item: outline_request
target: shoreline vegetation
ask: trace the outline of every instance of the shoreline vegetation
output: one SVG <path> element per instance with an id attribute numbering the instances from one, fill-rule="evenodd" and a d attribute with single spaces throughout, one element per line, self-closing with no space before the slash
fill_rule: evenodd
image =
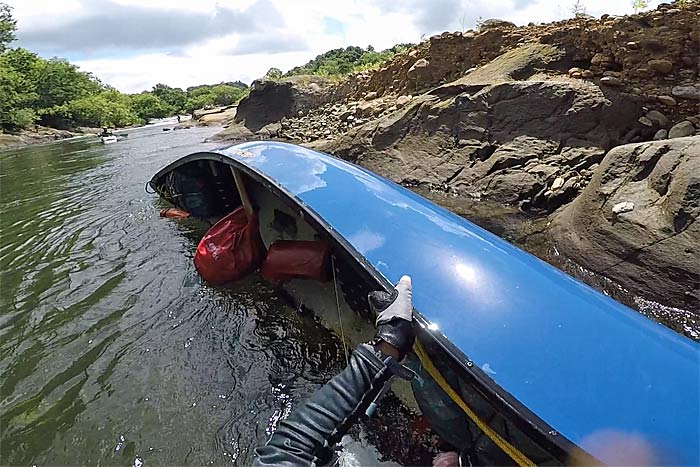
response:
<path id="1" fill-rule="evenodd" d="M 81 71 L 77 66 L 64 59 L 56 57 L 45 59 L 26 49 L 9 47 L 15 39 L 16 22 L 8 5 L 0 2 L 0 149 L 4 149 L 96 132 L 94 128 L 123 128 L 146 124 L 149 120 L 193 113 L 197 109 L 235 104 L 246 95 L 248 86 L 240 81 L 190 87 L 185 90 L 159 83 L 149 91 L 133 94 L 125 94 L 102 82 L 90 72 Z"/>
<path id="2" fill-rule="evenodd" d="M 35 144 L 42 144 L 66 138 L 97 133 L 103 128 L 120 129 L 143 125 L 151 120 L 189 114 L 193 116 L 191 124 L 198 124 L 197 112 L 205 114 L 207 110 L 234 106 L 249 93 L 248 85 L 240 81 L 194 86 L 183 89 L 162 84 L 155 85 L 151 90 L 133 94 L 125 94 L 102 82 L 99 78 L 64 59 L 56 57 L 45 59 L 26 49 L 9 47 L 15 39 L 16 23 L 10 6 L 0 2 L 0 151 Z M 286 73 L 277 68 L 271 68 L 264 77 L 275 81 L 301 75 L 321 76 L 337 81 L 349 74 L 378 67 L 398 54 L 406 51 L 413 44 L 399 44 L 383 51 L 377 51 L 370 45 L 365 49 L 354 46 L 332 50 L 318 56 L 304 65 L 293 68 Z M 220 119 L 206 119 L 201 124 L 221 124 Z"/>

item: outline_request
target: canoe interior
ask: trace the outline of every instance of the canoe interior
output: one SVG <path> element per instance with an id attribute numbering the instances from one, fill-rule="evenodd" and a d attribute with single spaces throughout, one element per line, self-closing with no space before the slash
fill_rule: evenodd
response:
<path id="1" fill-rule="evenodd" d="M 302 207 L 247 175 L 243 175 L 248 195 L 258 213 L 261 236 L 266 247 L 277 240 L 323 240 L 332 247 L 336 283 L 304 280 L 293 280 L 284 284 L 283 290 L 293 306 L 310 310 L 328 327 L 345 337 L 349 352 L 356 345 L 371 338 L 374 331 L 373 318 L 366 304 L 366 294 L 380 287 L 350 253 L 346 251 L 321 227 L 313 223 Z M 480 383 L 438 345 L 427 329 L 417 326 L 418 336 L 442 375 L 484 422 L 538 465 L 562 465 L 571 454 L 570 446 L 552 443 L 528 417 L 523 417 L 500 396 L 484 389 Z M 395 383 L 391 388 L 408 406 L 419 411 L 428 418 L 434 431 L 445 441 L 457 449 L 468 451 L 470 462 L 475 465 L 512 465 L 513 460 L 492 442 L 440 388 L 425 371 L 417 357 L 411 353 L 406 362 L 420 376 L 409 383 Z M 151 187 L 170 203 L 212 223 L 241 205 L 230 165 L 218 160 L 196 158 L 160 173 L 150 182 Z M 338 293 L 339 312 L 336 303 L 336 289 Z"/>

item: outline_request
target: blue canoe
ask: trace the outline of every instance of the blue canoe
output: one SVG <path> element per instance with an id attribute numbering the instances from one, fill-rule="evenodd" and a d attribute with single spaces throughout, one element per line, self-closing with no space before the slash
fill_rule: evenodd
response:
<path id="1" fill-rule="evenodd" d="M 500 394 L 508 405 L 533 413 L 549 435 L 585 448 L 588 440 L 610 432 L 629 434 L 645 441 L 665 465 L 700 465 L 700 345 L 650 320 L 466 220 L 373 173 L 328 155 L 284 143 L 254 142 L 187 156 L 173 165 L 204 158 L 230 165 L 288 197 L 356 257 L 366 270 L 388 287 L 406 273 L 413 277 L 415 309 L 442 343 Z M 153 177 L 152 185 L 172 168 L 172 164 Z M 605 454 L 596 452 L 597 459 L 606 462 Z"/>

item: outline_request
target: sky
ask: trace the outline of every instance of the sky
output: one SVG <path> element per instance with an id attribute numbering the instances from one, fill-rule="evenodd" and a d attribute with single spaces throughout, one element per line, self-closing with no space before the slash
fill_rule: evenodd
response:
<path id="1" fill-rule="evenodd" d="M 380 50 L 398 43 L 415 43 L 434 34 L 473 28 L 478 19 L 500 18 L 522 25 L 531 22 L 548 22 L 571 17 L 574 0 L 194 0 L 0 0 L 10 5 L 18 22 L 17 41 L 13 45 L 27 48 L 46 58 L 57 56 L 67 59 L 123 92 L 133 93 L 148 90 L 158 83 L 179 87 L 239 80 L 248 83 L 264 75 L 271 66 L 286 70 L 305 63 L 317 55 L 331 49 L 353 45 L 364 47 L 371 45 Z M 632 13 L 632 0 L 579 0 L 589 15 Z M 656 6 L 661 0 L 651 0 L 650 7 Z"/>

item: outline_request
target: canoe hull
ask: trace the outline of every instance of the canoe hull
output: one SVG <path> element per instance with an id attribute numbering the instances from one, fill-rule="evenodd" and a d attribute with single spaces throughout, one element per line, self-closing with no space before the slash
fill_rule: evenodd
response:
<path id="1" fill-rule="evenodd" d="M 414 302 L 426 334 L 467 374 L 473 386 L 510 420 L 519 420 L 529 437 L 560 459 L 590 435 L 605 430 L 640 433 L 657 444 L 667 460 L 669 453 L 675 453 L 674 463 L 696 463 L 698 431 L 698 345 L 654 323 L 474 225 L 365 170 L 323 154 L 285 144 L 259 142 L 188 156 L 157 174 L 151 184 L 156 188 L 166 172 L 191 161 L 213 161 L 242 170 L 249 178 L 297 210 L 313 228 L 329 237 L 369 284 L 387 288 L 405 272 L 414 276 Z"/>

